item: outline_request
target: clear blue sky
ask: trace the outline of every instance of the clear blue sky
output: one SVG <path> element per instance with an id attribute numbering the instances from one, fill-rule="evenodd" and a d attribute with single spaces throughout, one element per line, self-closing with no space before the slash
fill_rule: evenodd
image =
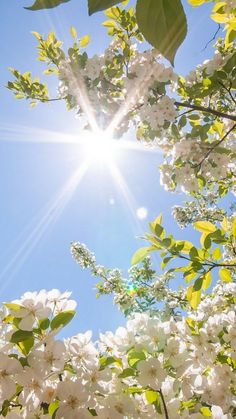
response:
<path id="1" fill-rule="evenodd" d="M 10 0 L 1 4 L 1 30 L 0 117 L 0 197 L 0 225 L 1 241 L 0 264 L 0 300 L 5 301 L 19 297 L 24 291 L 57 288 L 63 291 L 67 289 L 73 291 L 73 298 L 78 301 L 78 315 L 66 330 L 66 334 L 92 329 L 97 337 L 98 331 L 113 330 L 123 322 L 123 318 L 113 305 L 111 298 L 96 299 L 92 287 L 95 282 L 86 271 L 82 271 L 69 254 L 70 241 L 82 241 L 96 253 L 99 264 L 127 269 L 133 252 L 143 244 L 134 237 L 146 230 L 147 222 L 163 211 L 165 217 L 165 225 L 180 238 L 185 234 L 177 228 L 170 215 L 172 206 L 185 197 L 165 192 L 159 184 L 158 165 L 161 161 L 161 155 L 137 151 L 122 152 L 117 159 L 117 165 L 133 197 L 134 211 L 139 207 L 147 207 L 148 219 L 140 222 L 129 209 L 117 185 L 106 168 L 93 167 L 86 174 L 60 215 L 55 208 L 55 200 L 70 176 L 83 162 L 84 156 L 77 146 L 66 142 L 68 136 L 79 132 L 79 124 L 72 112 L 67 112 L 64 103 L 56 103 L 52 105 L 41 105 L 31 110 L 26 102 L 15 100 L 12 94 L 4 87 L 10 78 L 8 67 L 13 67 L 22 71 L 30 70 L 34 76 L 41 74 L 44 66 L 36 60 L 36 41 L 30 31 L 36 31 L 45 35 L 53 29 L 68 44 L 71 38 L 69 28 L 75 26 L 79 35 L 90 34 L 92 38 L 90 53 L 101 53 L 109 41 L 105 30 L 100 24 L 104 19 L 102 12 L 89 18 L 87 14 L 86 0 L 73 0 L 53 10 L 32 12 L 22 9 L 30 4 L 30 0 Z M 184 74 L 213 53 L 210 45 L 203 53 L 204 44 L 212 37 L 217 27 L 209 18 L 210 5 L 193 10 L 184 0 L 184 6 L 188 17 L 189 33 L 176 58 L 176 71 Z M 65 140 L 64 144 L 47 142 L 52 138 Z M 47 78 L 53 88 L 56 81 Z M 114 199 L 114 205 L 110 205 L 110 199 Z M 188 231 L 189 239 L 193 232 Z"/>

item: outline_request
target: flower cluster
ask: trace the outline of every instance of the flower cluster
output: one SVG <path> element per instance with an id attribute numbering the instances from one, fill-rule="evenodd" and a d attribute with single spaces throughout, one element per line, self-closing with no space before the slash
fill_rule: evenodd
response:
<path id="1" fill-rule="evenodd" d="M 123 276 L 122 271 L 118 269 L 110 269 L 97 264 L 94 254 L 83 244 L 77 242 L 71 245 L 71 252 L 75 260 L 83 270 L 85 268 L 89 269 L 92 275 L 99 278 L 99 282 L 95 285 L 98 292 L 97 296 L 109 294 L 113 295 L 113 302 L 123 311 L 126 316 L 134 312 L 149 312 L 157 314 L 164 320 L 171 315 L 177 316 L 180 308 L 185 309 L 187 304 L 186 292 L 182 290 L 175 290 L 171 289 L 169 283 L 173 279 L 173 275 L 166 273 L 161 275 L 157 275 L 152 266 L 151 258 L 148 256 L 143 260 L 141 265 L 134 265 L 129 269 L 127 278 Z"/>
<path id="2" fill-rule="evenodd" d="M 88 332 L 62 340 L 56 339 L 55 335 L 69 320 L 68 316 L 75 307 L 75 301 L 68 300 L 70 293 L 61 293 L 56 290 L 25 294 L 21 299 L 5 304 L 1 312 L 0 398 L 1 415 L 10 419 L 39 417 L 68 419 L 97 417 L 102 419 L 115 418 L 186 418 L 200 419 L 204 417 L 231 419 L 236 414 L 235 379 L 235 363 L 236 343 L 235 314 L 236 284 L 226 284 L 217 286 L 211 295 L 204 299 L 195 313 L 189 313 L 189 317 L 176 319 L 172 317 L 164 321 L 147 313 L 136 313 L 129 317 L 126 327 L 119 327 L 115 333 L 109 332 L 100 335 L 99 341 L 95 344 L 91 341 L 92 333 Z"/>
<path id="3" fill-rule="evenodd" d="M 234 175 L 236 168 L 235 147 L 236 147 L 234 130 L 236 124 L 232 121 L 228 121 L 223 124 L 219 124 L 214 128 L 214 124 L 211 128 L 207 126 L 208 134 L 207 138 L 202 139 L 200 135 L 194 138 L 191 134 L 182 137 L 180 141 L 176 142 L 171 149 L 167 151 L 165 161 L 161 166 L 161 184 L 167 189 L 174 190 L 177 184 L 184 192 L 191 193 L 195 192 L 199 190 L 199 183 L 204 186 L 221 182 L 227 180 L 235 179 Z"/>
<path id="4" fill-rule="evenodd" d="M 165 121 L 173 121 L 177 115 L 173 99 L 166 95 L 157 95 L 159 85 L 163 87 L 176 79 L 173 70 L 160 62 L 161 58 L 154 50 L 143 52 L 138 51 L 135 44 L 130 44 L 129 49 L 130 56 L 128 62 L 122 57 L 121 44 L 117 41 L 112 43 L 102 56 L 94 55 L 91 59 L 86 55 L 82 55 L 80 61 L 75 63 L 69 58 L 61 60 L 59 70 L 60 85 L 59 90 L 61 97 L 66 98 L 79 114 L 84 113 L 88 118 L 88 112 L 92 113 L 99 125 L 104 129 L 109 126 L 119 111 L 121 115 L 115 128 L 120 135 L 128 130 L 130 119 L 135 125 L 145 122 L 152 130 L 156 130 L 164 125 Z"/>
<path id="5" fill-rule="evenodd" d="M 127 9 L 116 7 L 108 11 L 107 16 L 112 19 L 104 23 L 113 39 L 103 54 L 90 57 L 82 49 L 86 47 L 89 37 L 78 39 L 73 29 L 74 45 L 65 53 L 53 32 L 45 39 L 36 33 L 39 42 L 40 60 L 47 62 L 50 67 L 47 71 L 57 73 L 59 80 L 59 99 L 64 99 L 69 109 L 74 109 L 78 117 L 86 120 L 86 129 L 105 130 L 112 136 L 120 137 L 131 128 L 135 129 L 137 139 L 160 147 L 164 154 L 164 162 L 161 168 L 161 182 L 166 189 L 173 190 L 179 186 L 182 191 L 191 194 L 213 185 L 222 197 L 230 190 L 235 191 L 235 174 L 236 170 L 235 151 L 235 47 L 231 41 L 226 44 L 222 38 L 217 41 L 213 58 L 206 61 L 185 77 L 177 76 L 171 67 L 164 64 L 162 57 L 156 49 L 146 50 L 137 44 L 144 41 L 138 27 L 133 8 Z M 8 88 L 14 91 L 16 96 L 43 102 L 49 101 L 47 86 L 31 79 L 29 73 L 22 74 L 18 71 L 12 70 L 16 80 L 8 83 Z M 221 8 L 233 11 L 234 2 L 216 2 L 217 12 L 221 18 L 228 15 L 221 13 Z M 235 31 L 230 28 L 231 37 Z"/>
<path id="6" fill-rule="evenodd" d="M 204 221 L 204 220 L 212 222 L 214 224 L 219 221 L 222 221 L 226 213 L 224 209 L 217 207 L 218 194 L 214 193 L 214 191 L 209 191 L 208 193 L 199 195 L 194 201 L 186 201 L 183 206 L 176 205 L 172 208 L 172 212 L 173 216 L 180 227 L 183 228 L 197 221 Z"/>

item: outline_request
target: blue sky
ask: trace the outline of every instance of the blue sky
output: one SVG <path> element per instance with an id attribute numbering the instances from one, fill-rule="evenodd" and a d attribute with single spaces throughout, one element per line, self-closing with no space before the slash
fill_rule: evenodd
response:
<path id="1" fill-rule="evenodd" d="M 71 38 L 69 27 L 74 26 L 80 36 L 89 33 L 93 39 L 89 48 L 90 54 L 101 53 L 109 41 L 104 28 L 100 25 L 104 18 L 102 12 L 88 18 L 86 0 L 73 0 L 53 10 L 34 12 L 28 11 L 22 8 L 31 4 L 28 0 L 13 0 L 1 4 L 1 29 L 0 44 L 1 51 L 0 100 L 1 111 L 0 120 L 0 194 L 0 223 L 1 241 L 0 264 L 0 294 L 1 302 L 17 298 L 25 291 L 58 288 L 63 291 L 67 289 L 73 291 L 73 298 L 78 301 L 78 315 L 66 330 L 66 334 L 92 329 L 97 337 L 98 331 L 113 330 L 123 322 L 122 316 L 113 305 L 110 297 L 96 299 L 92 289 L 95 281 L 86 271 L 82 271 L 72 258 L 69 251 L 70 241 L 81 241 L 94 251 L 100 264 L 127 269 L 133 252 L 142 244 L 136 237 L 146 230 L 147 222 L 163 211 L 165 218 L 165 226 L 180 238 L 187 234 L 191 240 L 193 234 L 189 229 L 185 234 L 176 226 L 171 216 L 171 207 L 182 200 L 184 196 L 167 193 L 160 187 L 158 169 L 162 157 L 157 153 L 134 151 L 123 151 L 118 155 L 116 163 L 125 181 L 132 200 L 133 212 L 129 208 L 122 193 L 107 168 L 95 165 L 87 172 L 62 212 L 56 209 L 55 204 L 63 186 L 84 161 L 84 152 L 75 144 L 70 144 L 69 137 L 79 132 L 79 123 L 72 112 L 67 112 L 64 102 L 51 105 L 41 105 L 31 110 L 26 102 L 15 100 L 12 94 L 4 87 L 11 77 L 7 67 L 13 67 L 22 71 L 30 70 L 34 76 L 42 74 L 43 66 L 36 59 L 36 41 L 30 32 L 35 31 L 45 35 L 53 29 L 68 45 Z M 193 9 L 183 0 L 188 19 L 189 31 L 187 38 L 179 50 L 176 59 L 176 71 L 185 74 L 213 53 L 211 46 L 202 50 L 217 28 L 216 24 L 209 19 L 210 5 Z M 134 214 L 138 207 L 148 208 L 148 218 L 140 222 Z M 62 139 L 66 143 L 49 143 L 49 139 Z M 56 80 L 46 78 L 53 91 Z"/>

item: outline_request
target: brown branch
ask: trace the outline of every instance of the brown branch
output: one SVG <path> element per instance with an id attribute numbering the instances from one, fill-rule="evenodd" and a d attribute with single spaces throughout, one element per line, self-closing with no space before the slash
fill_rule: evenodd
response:
<path id="1" fill-rule="evenodd" d="M 187 102 L 180 102 L 176 101 L 174 102 L 177 107 L 184 107 L 199 111 L 212 114 L 222 118 L 230 119 L 231 120 L 236 121 L 236 117 L 235 115 L 231 115 L 215 110 L 211 108 L 205 107 L 198 105 L 194 105 Z"/>

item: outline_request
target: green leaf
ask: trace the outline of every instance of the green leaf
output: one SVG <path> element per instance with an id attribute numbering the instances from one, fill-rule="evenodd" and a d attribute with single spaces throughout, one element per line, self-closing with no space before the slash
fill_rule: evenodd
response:
<path id="1" fill-rule="evenodd" d="M 173 65 L 176 52 L 178 48 L 185 38 L 187 33 L 187 23 L 185 14 L 180 0 L 137 0 L 136 13 L 137 21 L 139 28 L 146 40 L 169 60 Z"/>
<path id="2" fill-rule="evenodd" d="M 98 416 L 95 409 L 89 408 L 88 409 L 89 413 L 90 411 L 91 416 L 95 417 Z"/>
<path id="3" fill-rule="evenodd" d="M 196 281 L 194 282 L 193 289 L 194 291 L 198 291 L 201 290 L 203 283 L 203 277 L 199 276 L 201 277 L 198 277 Z"/>
<path id="4" fill-rule="evenodd" d="M 211 233 L 216 231 L 216 227 L 211 222 L 207 221 L 198 221 L 193 224 L 196 229 L 201 232 L 206 233 Z"/>
<path id="5" fill-rule="evenodd" d="M 39 327 L 41 330 L 45 330 L 48 329 L 49 325 L 50 327 L 50 320 L 47 318 L 40 320 L 39 323 Z"/>
<path id="6" fill-rule="evenodd" d="M 117 4 L 122 2 L 122 0 L 88 0 L 89 14 L 90 15 L 99 11 L 105 10 Z"/>
<path id="7" fill-rule="evenodd" d="M 31 349 L 34 345 L 34 339 L 32 335 L 29 339 L 23 341 L 18 343 L 18 346 L 21 351 L 23 354 L 23 355 L 27 356 L 29 353 Z"/>
<path id="8" fill-rule="evenodd" d="M 30 7 L 26 7 L 24 8 L 30 10 L 34 11 L 37 10 L 53 8 L 58 6 L 63 3 L 70 1 L 71 0 L 36 0 L 34 4 Z"/>
<path id="9" fill-rule="evenodd" d="M 33 337 L 33 333 L 32 331 L 28 331 L 18 330 L 19 331 L 14 332 L 11 337 L 10 342 L 13 343 L 17 343 L 17 344 L 21 342 L 25 341 Z"/>
<path id="10" fill-rule="evenodd" d="M 147 247 L 143 247 L 137 250 L 134 254 L 131 261 L 131 265 L 134 265 L 139 263 L 147 256 L 150 251 L 150 247 L 149 246 Z"/>
<path id="11" fill-rule="evenodd" d="M 115 358 L 111 356 L 105 357 L 107 356 L 103 356 L 99 359 L 100 369 L 102 370 L 106 368 L 108 366 L 114 363 L 119 364 L 121 367 L 122 365 L 121 361 L 117 358 Z"/>
<path id="12" fill-rule="evenodd" d="M 130 367 L 134 367 L 139 361 L 147 359 L 144 353 L 145 352 L 138 352 L 134 350 L 130 350 L 128 354 L 128 362 L 130 366 Z"/>
<path id="13" fill-rule="evenodd" d="M 232 282 L 232 279 L 230 270 L 225 268 L 221 268 L 219 271 L 220 278 L 221 278 L 223 282 Z"/>
<path id="14" fill-rule="evenodd" d="M 51 417 L 52 416 L 53 416 L 56 411 L 59 407 L 60 404 L 58 400 L 55 401 L 51 403 L 50 404 L 48 410 L 48 411 Z"/>
<path id="15" fill-rule="evenodd" d="M 51 328 L 52 330 L 56 329 L 60 327 L 63 327 L 71 321 L 74 316 L 76 312 L 72 310 L 68 311 L 65 311 L 61 313 L 60 313 L 56 316 L 55 316 L 51 322 Z"/>
<path id="16" fill-rule="evenodd" d="M 189 253 L 192 248 L 193 248 L 193 244 L 191 242 L 187 241 L 176 241 L 176 244 L 179 245 L 183 245 L 182 249 L 181 247 L 181 252 L 185 253 Z"/>
<path id="17" fill-rule="evenodd" d="M 117 376 L 120 378 L 126 378 L 131 376 L 135 376 L 135 370 L 131 368 L 128 368 L 124 369 L 122 373 Z"/>

